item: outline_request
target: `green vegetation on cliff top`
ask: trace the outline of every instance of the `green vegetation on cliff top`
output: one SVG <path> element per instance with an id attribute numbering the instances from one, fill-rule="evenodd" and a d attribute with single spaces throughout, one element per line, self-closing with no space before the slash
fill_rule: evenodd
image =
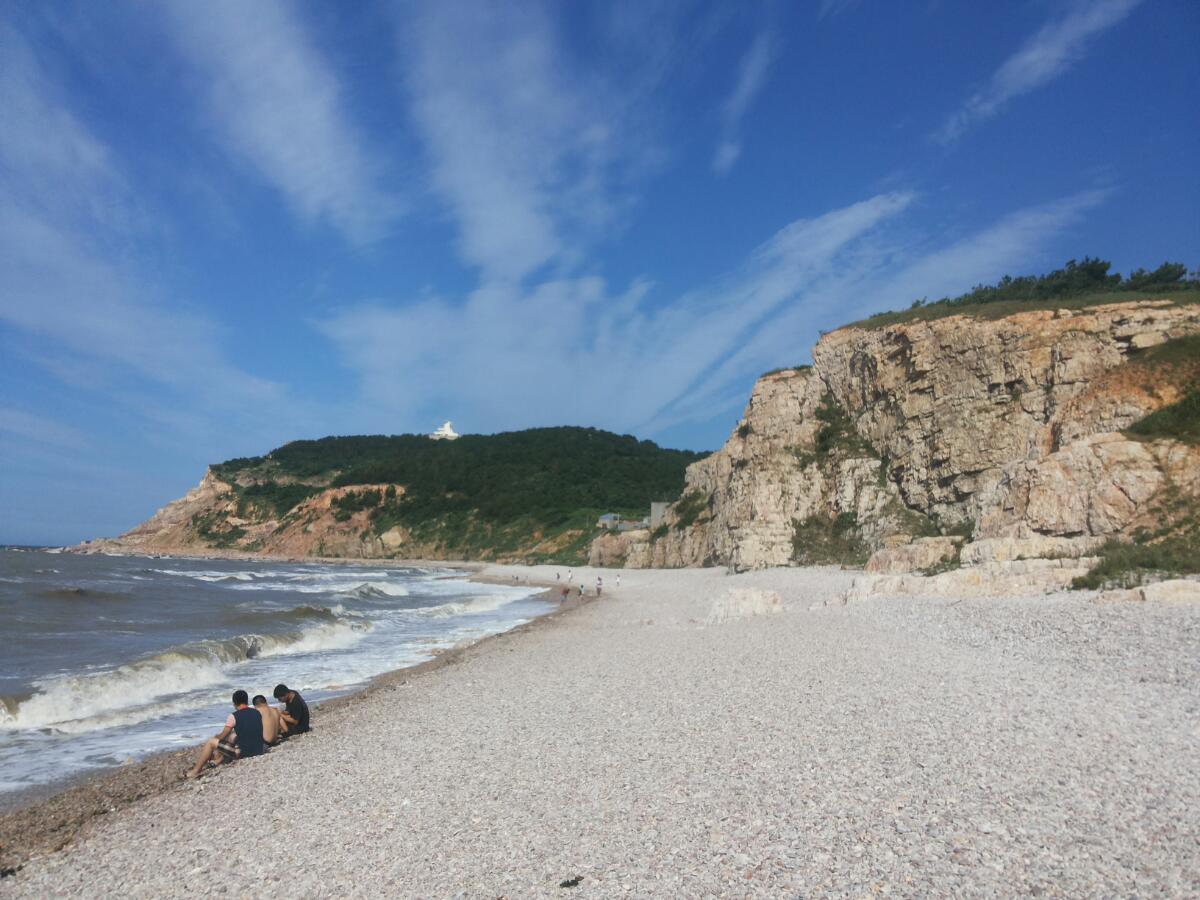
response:
<path id="1" fill-rule="evenodd" d="M 872 329 L 898 324 L 932 320 L 960 314 L 981 318 L 994 319 L 1038 309 L 1079 309 L 1098 305 L 1144 299 L 1167 299 L 1179 304 L 1200 303 L 1200 273 L 1188 274 L 1185 265 L 1178 263 L 1166 263 L 1151 271 L 1138 269 L 1126 277 L 1110 272 L 1111 262 L 1085 257 L 1082 261 L 1070 260 L 1064 267 L 1039 276 L 1005 276 L 994 285 L 979 285 L 963 295 L 926 302 L 924 298 L 916 300 L 908 310 L 881 312 L 847 326 Z"/>
<path id="2" fill-rule="evenodd" d="M 266 515 L 281 517 L 306 498 L 327 487 L 396 483 L 406 489 L 400 497 L 394 492 L 353 492 L 334 504 L 339 521 L 369 507 L 373 533 L 380 535 L 396 524 L 411 529 L 415 539 L 434 541 L 469 558 L 500 553 L 520 554 L 522 547 L 577 529 L 592 537 L 596 515 L 606 512 L 645 516 L 652 500 L 677 498 L 683 489 L 685 467 L 705 454 L 660 448 L 652 442 L 589 428 L 559 427 L 486 435 L 466 435 L 454 441 L 435 441 L 419 435 L 338 437 L 291 442 L 261 457 L 239 458 L 212 466 L 215 476 L 236 486 L 241 508 L 257 507 Z M 587 550 L 580 534 L 564 538 L 565 561 L 577 561 Z"/>

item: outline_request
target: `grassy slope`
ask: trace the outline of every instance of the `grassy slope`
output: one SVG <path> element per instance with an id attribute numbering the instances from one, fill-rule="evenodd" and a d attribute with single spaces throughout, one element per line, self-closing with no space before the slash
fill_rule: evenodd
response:
<path id="1" fill-rule="evenodd" d="M 1156 578 L 1200 573 L 1200 518 L 1192 498 L 1169 492 L 1159 503 L 1156 529 L 1135 534 L 1132 542 L 1112 540 L 1099 549 L 1100 562 L 1086 575 L 1075 580 L 1073 587 L 1088 589 L 1131 586 Z M 1159 379 L 1168 379 L 1188 390 L 1180 401 L 1157 410 L 1125 430 L 1126 436 L 1147 440 L 1171 439 L 1200 445 L 1200 334 L 1170 341 L 1141 353 L 1128 364 L 1131 371 Z"/>
<path id="2" fill-rule="evenodd" d="M 1200 334 L 1168 341 L 1138 354 L 1128 365 L 1132 372 L 1145 373 L 1146 377 L 1180 386 L 1186 392 L 1181 399 L 1150 414 L 1126 430 L 1127 436 L 1142 439 L 1176 439 L 1192 444 L 1200 443 Z"/>

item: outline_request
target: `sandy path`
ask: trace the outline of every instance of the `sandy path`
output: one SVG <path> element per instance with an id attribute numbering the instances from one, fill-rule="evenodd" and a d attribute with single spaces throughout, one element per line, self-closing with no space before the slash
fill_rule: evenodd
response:
<path id="1" fill-rule="evenodd" d="M 901 896 L 1051 894 L 1094 896 L 1200 894 L 1200 609 L 1163 606 L 1100 606 L 1077 597 L 1002 601 L 875 601 L 809 609 L 847 585 L 848 574 L 826 569 L 791 569 L 725 577 L 719 571 L 643 572 L 605 573 L 606 598 L 538 628 L 493 641 L 450 666 L 373 693 L 322 724 L 313 736 L 97 821 L 68 851 L 34 861 L 0 884 L 2 896 L 233 896 L 523 897 L 867 895 L 884 890 Z M 785 612 L 703 626 L 713 599 L 733 587 L 774 587 L 785 599 Z M 494 567 L 498 578 L 555 570 Z M 596 573 L 576 570 L 594 587 Z M 558 885 L 580 875 L 578 888 Z"/>

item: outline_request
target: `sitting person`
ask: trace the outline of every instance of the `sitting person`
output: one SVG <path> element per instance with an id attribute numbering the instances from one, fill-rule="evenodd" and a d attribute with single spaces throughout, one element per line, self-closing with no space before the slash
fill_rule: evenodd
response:
<path id="1" fill-rule="evenodd" d="M 275 699 L 285 704 L 285 708 L 280 714 L 284 734 L 289 737 L 295 734 L 307 733 L 310 729 L 309 720 L 310 716 L 307 704 L 299 693 L 289 688 L 284 684 L 278 684 L 272 693 Z"/>
<path id="2" fill-rule="evenodd" d="M 197 777 L 208 763 L 218 764 L 232 761 L 238 758 L 256 756 L 265 752 L 262 716 L 259 712 L 249 707 L 247 692 L 239 689 L 231 696 L 235 710 L 227 719 L 221 732 L 206 742 L 202 748 L 195 765 L 186 775 L 188 779 Z"/>
<path id="3" fill-rule="evenodd" d="M 269 705 L 264 695 L 256 695 L 252 701 L 253 707 L 260 713 L 263 723 L 263 741 L 268 746 L 274 746 L 281 737 L 282 729 L 281 715 L 280 711 Z"/>

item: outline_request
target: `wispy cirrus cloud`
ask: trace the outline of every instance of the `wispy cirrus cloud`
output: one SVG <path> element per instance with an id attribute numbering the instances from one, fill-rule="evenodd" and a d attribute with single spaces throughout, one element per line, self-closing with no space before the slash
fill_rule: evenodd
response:
<path id="1" fill-rule="evenodd" d="M 486 284 L 463 299 L 434 299 L 414 304 L 370 302 L 341 312 L 317 324 L 339 349 L 344 363 L 359 372 L 366 404 L 391 410 L 398 421 L 416 421 L 454 415 L 474 431 L 567 423 L 592 424 L 623 431 L 649 425 L 697 383 L 712 388 L 708 374 L 768 322 L 805 286 L 819 282 L 858 238 L 900 212 L 913 200 L 910 193 L 885 194 L 783 229 L 753 254 L 744 267 L 714 288 L 671 298 L 655 297 L 653 284 L 643 278 L 614 293 L 601 277 L 550 279 L 525 290 L 513 285 Z M 423 394 L 396 392 L 396 384 L 424 384 Z M 722 387 L 744 370 L 722 376 Z"/>
<path id="2" fill-rule="evenodd" d="M 1043 26 L 1000 66 L 982 89 L 972 95 L 932 136 L 938 143 L 949 144 L 955 142 L 972 126 L 995 115 L 1013 99 L 1041 87 L 1063 73 L 1082 56 L 1089 39 L 1121 22 L 1142 0 L 1080 0 L 1066 15 Z"/>
<path id="3" fill-rule="evenodd" d="M 74 386 L 102 390 L 110 400 L 125 392 L 132 408 L 144 411 L 179 403 L 206 420 L 249 414 L 256 404 L 271 417 L 287 405 L 283 387 L 242 370 L 222 352 L 220 329 L 205 315 L 165 301 L 128 261 L 128 242 L 139 235 L 136 194 L 116 155 L 71 108 L 70 97 L 45 71 L 17 30 L 0 27 L 0 106 L 6 110 L 5 126 L 0 133 L 0 263 L 0 324 L 24 357 L 56 377 L 60 361 Z M 27 438 L 32 420 L 9 417 L 9 424 L 21 424 Z"/>
<path id="4" fill-rule="evenodd" d="M 351 118 L 342 97 L 343 85 L 298 18 L 298 7 L 278 0 L 262 0 L 249 4 L 228 0 L 202 3 L 167 3 L 161 8 L 174 42 L 200 75 L 211 129 L 219 144 L 282 194 L 291 210 L 305 223 L 327 222 L 355 244 L 376 240 L 403 210 L 398 195 L 388 188 L 383 160 Z"/>
<path id="5" fill-rule="evenodd" d="M 561 48 L 554 22 L 546 9 L 534 4 L 502 7 L 450 3 L 412 8 L 400 27 L 407 86 L 417 127 L 429 157 L 433 189 L 447 202 L 459 228 L 459 252 L 464 261 L 478 269 L 483 282 L 515 282 L 546 265 L 572 263 L 592 236 L 612 221 L 624 202 L 615 163 L 637 157 L 642 143 L 622 127 L 622 105 L 601 74 L 582 70 Z"/>
<path id="6" fill-rule="evenodd" d="M 734 89 L 723 105 L 721 113 L 722 125 L 722 135 L 713 159 L 713 170 L 721 175 L 728 173 L 741 155 L 742 145 L 739 131 L 741 122 L 751 104 L 765 85 L 768 72 L 777 52 L 776 41 L 771 32 L 763 32 L 757 36 L 741 60 Z"/>

